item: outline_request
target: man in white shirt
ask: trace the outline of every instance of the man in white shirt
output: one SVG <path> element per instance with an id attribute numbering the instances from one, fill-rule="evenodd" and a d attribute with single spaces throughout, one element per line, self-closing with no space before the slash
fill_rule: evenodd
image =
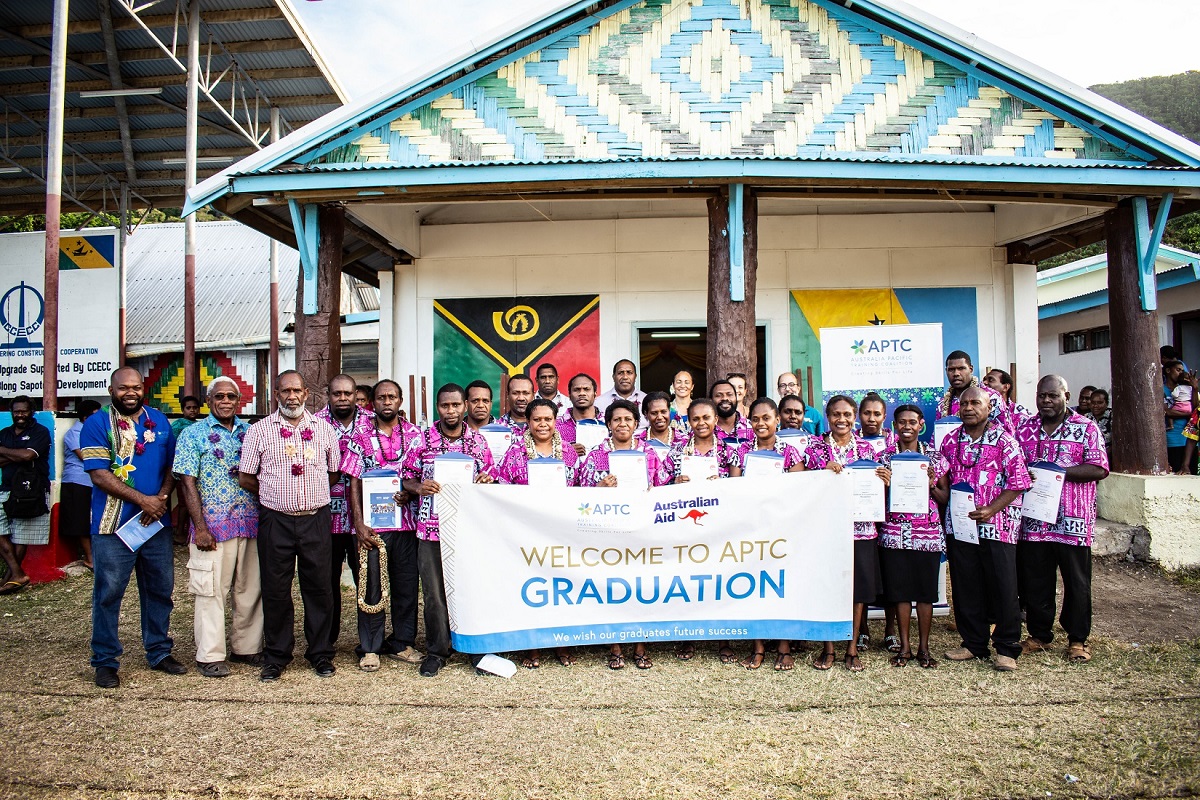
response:
<path id="1" fill-rule="evenodd" d="M 595 404 L 598 413 L 602 418 L 608 405 L 618 398 L 630 401 L 640 408 L 645 394 L 636 388 L 637 373 L 635 364 L 626 358 L 615 363 L 613 370 L 613 388 L 596 397 Z M 639 429 L 646 427 L 647 421 L 643 417 L 639 422 Z"/>

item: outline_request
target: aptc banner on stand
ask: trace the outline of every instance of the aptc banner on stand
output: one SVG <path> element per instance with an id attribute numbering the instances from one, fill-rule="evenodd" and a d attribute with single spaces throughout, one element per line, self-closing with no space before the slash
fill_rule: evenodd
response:
<path id="1" fill-rule="evenodd" d="M 851 480 L 822 470 L 752 480 L 732 479 L 673 485 L 640 492 L 622 488 L 561 488 L 485 485 L 443 486 L 440 530 L 453 648 L 466 653 L 504 652 L 532 648 L 651 641 L 755 639 L 848 640 L 851 634 L 852 578 Z"/>

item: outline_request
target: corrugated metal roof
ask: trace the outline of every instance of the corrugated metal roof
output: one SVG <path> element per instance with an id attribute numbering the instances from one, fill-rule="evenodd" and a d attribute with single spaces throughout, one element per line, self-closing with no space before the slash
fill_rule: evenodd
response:
<path id="1" fill-rule="evenodd" d="M 201 349 L 208 343 L 249 340 L 266 341 L 269 336 L 269 237 L 238 222 L 228 221 L 199 223 L 197 236 L 196 321 L 197 347 Z M 183 254 L 183 222 L 140 226 L 128 240 L 127 303 L 127 347 L 134 348 L 182 343 L 184 283 Z M 281 337 L 290 342 L 291 335 L 281 333 L 294 319 L 299 257 L 294 249 L 279 245 L 279 281 Z M 379 310 L 378 290 L 344 275 L 342 314 Z"/>
<path id="2" fill-rule="evenodd" d="M 1108 284 L 1107 274 L 1108 266 L 1107 253 L 1102 253 L 1040 272 L 1037 277 L 1038 306 L 1043 306 L 1107 290 Z M 1162 275 L 1185 267 L 1200 271 L 1200 254 L 1161 244 L 1155 263 L 1155 275 Z"/>

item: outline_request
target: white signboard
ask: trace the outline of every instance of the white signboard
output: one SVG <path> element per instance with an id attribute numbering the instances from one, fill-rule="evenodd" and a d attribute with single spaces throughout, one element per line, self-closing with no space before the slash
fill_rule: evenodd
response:
<path id="1" fill-rule="evenodd" d="M 60 396 L 106 396 L 110 373 L 119 365 L 118 317 L 119 293 L 115 229 L 95 229 L 61 232 L 59 261 L 58 392 Z M 0 234 L 0 395 L 28 394 L 39 398 L 43 392 L 45 298 L 44 293 L 45 233 Z"/>
<path id="2" fill-rule="evenodd" d="M 943 385 L 942 327 L 940 323 L 930 324 L 866 326 L 839 328 L 824 328 L 820 329 L 822 384 L 823 391 L 842 391 L 860 388 L 875 391 L 916 387 L 939 387 Z"/>

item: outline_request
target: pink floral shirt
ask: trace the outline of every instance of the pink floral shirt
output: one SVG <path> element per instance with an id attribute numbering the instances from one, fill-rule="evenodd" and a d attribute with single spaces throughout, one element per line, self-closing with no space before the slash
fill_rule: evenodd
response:
<path id="1" fill-rule="evenodd" d="M 734 438 L 751 441 L 755 439 L 755 433 L 748 419 L 739 412 L 735 412 L 735 425 L 733 433 L 726 433 L 720 426 L 720 420 L 718 417 L 718 423 L 714 428 L 714 435 L 723 440 Z"/>
<path id="2" fill-rule="evenodd" d="M 344 458 L 350 441 L 356 434 L 368 432 L 373 429 L 373 413 L 355 405 L 355 416 L 349 425 L 345 426 L 335 419 L 327 405 L 314 414 L 316 418 L 328 423 L 338 435 L 340 450 L 340 458 Z M 330 488 L 331 534 L 350 534 L 354 532 L 348 505 L 348 493 L 349 479 L 343 474 Z"/>
<path id="3" fill-rule="evenodd" d="M 981 382 L 975 388 L 982 390 L 987 396 L 989 400 L 989 421 L 999 423 L 1004 431 L 1010 435 L 1015 435 L 1016 428 L 1019 418 L 1017 407 L 1007 407 L 1004 400 L 999 393 Z M 935 419 L 939 419 L 946 416 L 959 416 L 960 400 L 961 395 L 952 397 L 946 395 L 938 404 Z"/>
<path id="4" fill-rule="evenodd" d="M 1107 471 L 1109 466 L 1103 435 L 1095 422 L 1072 411 L 1054 433 L 1045 434 L 1039 417 L 1028 418 L 1018 429 L 1017 437 L 1027 464 L 1038 462 L 1050 462 L 1062 467 L 1069 467 L 1090 464 L 1101 467 Z M 1090 547 L 1093 540 L 1097 512 L 1096 507 L 1097 482 L 1091 481 L 1083 483 L 1064 481 L 1058 520 L 1053 524 L 1023 517 L 1021 539 L 1033 542 L 1051 542 Z"/>
<path id="5" fill-rule="evenodd" d="M 1024 457 L 1016 440 L 995 423 L 989 423 L 979 440 L 972 440 L 961 426 L 949 432 L 940 451 L 950 465 L 950 486 L 962 482 L 973 486 L 976 506 L 980 508 L 994 502 L 1004 490 L 1026 491 L 1031 485 Z M 1015 545 L 1019 535 L 1021 514 L 1019 498 L 987 522 L 978 524 L 979 537 Z M 953 535 L 952 515 L 946 514 L 946 536 Z"/>
<path id="6" fill-rule="evenodd" d="M 495 471 L 496 478 L 501 484 L 527 485 L 529 480 L 528 467 L 529 459 L 523 434 L 514 440 L 503 456 Z M 581 460 L 573 447 L 564 442 L 562 448 L 562 460 L 565 468 L 566 486 L 576 486 L 576 468 Z"/>
<path id="7" fill-rule="evenodd" d="M 886 520 L 880 524 L 880 545 L 885 548 L 931 552 L 943 552 L 945 548 L 943 529 L 937 504 L 931 496 L 926 514 L 888 512 Z M 919 442 L 919 452 L 930 460 L 929 469 L 938 481 L 949 472 L 949 464 L 944 457 L 928 443 Z M 891 445 L 880 457 L 880 463 L 890 468 L 892 457 L 900 452 L 898 445 Z"/>
<path id="8" fill-rule="evenodd" d="M 859 460 L 878 461 L 874 450 L 870 444 L 855 434 L 849 444 L 844 447 L 837 445 L 832 438 L 832 434 L 826 434 L 821 440 L 825 457 L 824 461 L 819 468 L 825 468 L 832 460 L 843 466 Z M 858 521 L 854 523 L 854 540 L 867 540 L 876 539 L 879 534 L 877 522 Z"/>
<path id="9" fill-rule="evenodd" d="M 339 470 L 346 476 L 360 479 L 364 472 L 377 469 L 391 469 L 402 475 L 404 459 L 408 451 L 421 443 L 421 429 L 406 420 L 397 417 L 390 436 L 385 436 L 372 424 L 367 432 L 357 431 L 346 446 Z M 414 500 L 400 508 L 400 527 L 393 529 L 376 529 L 411 531 L 416 529 L 417 502 Z"/>
<path id="10" fill-rule="evenodd" d="M 865 440 L 873 449 L 875 453 L 873 460 L 878 460 L 887 449 L 895 447 L 896 443 L 896 436 L 892 429 L 888 428 L 882 428 L 879 436 L 873 439 L 864 436 L 860 427 L 855 427 L 855 435 Z"/>
<path id="11" fill-rule="evenodd" d="M 475 459 L 475 477 L 482 473 L 494 475 L 494 467 L 490 451 L 482 435 L 472 430 L 464 423 L 462 436 L 455 440 L 448 440 L 441 434 L 438 424 L 423 432 L 421 440 L 409 449 L 404 460 L 403 479 L 408 480 L 432 480 L 434 472 L 434 460 L 437 456 L 450 452 L 462 453 Z M 416 531 L 418 539 L 430 541 L 439 541 L 437 516 L 433 510 L 433 496 L 420 497 Z"/>
<path id="12" fill-rule="evenodd" d="M 688 440 L 688 434 L 680 429 L 668 427 L 669 441 L 667 445 L 668 449 L 672 450 L 685 445 Z M 650 434 L 649 428 L 639 429 L 635 434 L 634 440 L 639 446 L 649 444 Z M 661 446 L 662 442 L 656 439 L 657 443 L 656 447 Z"/>
<path id="13" fill-rule="evenodd" d="M 776 436 L 772 450 L 783 456 L 783 472 L 789 471 L 797 464 L 803 464 L 802 453 L 791 443 L 781 438 Z M 738 465 L 744 470 L 747 457 L 749 453 L 759 450 L 756 437 L 750 441 L 744 442 L 738 446 L 736 453 Z"/>
<path id="14" fill-rule="evenodd" d="M 612 438 L 605 440 L 598 446 L 589 451 L 576 470 L 576 482 L 579 487 L 596 487 L 609 473 L 609 454 L 613 451 Z M 649 485 L 653 487 L 665 485 L 672 479 L 672 475 L 653 447 L 648 445 L 640 446 L 634 445 L 636 449 L 646 454 L 646 463 Z"/>
<path id="15" fill-rule="evenodd" d="M 669 472 L 672 482 L 682 474 L 683 456 L 713 457 L 717 459 L 717 474 L 719 478 L 728 478 L 730 467 L 735 466 L 740 466 L 737 451 L 723 440 L 717 437 L 713 437 L 713 446 L 706 452 L 697 452 L 694 448 L 694 437 L 690 435 L 684 437 L 683 443 L 671 452 L 665 459 L 665 467 Z"/>

